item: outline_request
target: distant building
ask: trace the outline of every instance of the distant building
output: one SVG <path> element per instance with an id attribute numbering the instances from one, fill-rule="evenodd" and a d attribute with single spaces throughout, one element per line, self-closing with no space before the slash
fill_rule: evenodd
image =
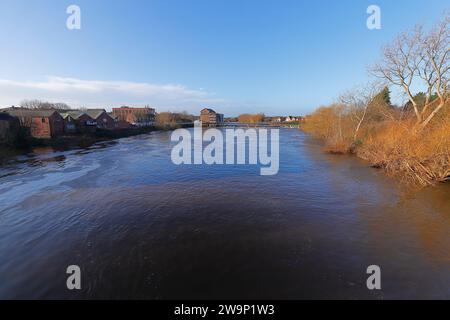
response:
<path id="1" fill-rule="evenodd" d="M 64 121 L 64 133 L 69 134 L 74 134 L 77 132 L 76 127 L 75 121 L 73 117 L 69 114 L 65 113 L 66 114 L 62 114 L 60 113 Z"/>
<path id="2" fill-rule="evenodd" d="M 200 119 L 203 125 L 211 126 L 215 126 L 223 124 L 224 120 L 224 115 L 222 114 L 217 113 L 213 110 L 209 108 L 204 108 L 206 109 L 201 110 Z"/>
<path id="3" fill-rule="evenodd" d="M 277 116 L 271 118 L 271 122 L 280 123 L 289 122 L 287 123 L 294 122 L 304 122 L 304 117 L 300 116 L 291 116 L 283 117 Z"/>
<path id="4" fill-rule="evenodd" d="M 107 114 L 112 118 L 113 118 L 115 126 L 115 129 L 129 129 L 134 127 L 136 126 L 126 121 L 120 120 L 120 118 L 112 112 L 111 112 Z"/>
<path id="5" fill-rule="evenodd" d="M 289 116 L 287 118 L 286 116 L 285 122 L 294 122 L 298 121 L 298 118 L 297 117 Z"/>
<path id="6" fill-rule="evenodd" d="M 107 113 L 105 109 L 88 109 L 82 112 L 86 113 L 89 116 L 94 120 L 96 121 L 97 127 L 98 128 L 100 129 L 113 130 L 116 128 L 116 123 L 114 119 Z"/>
<path id="7" fill-rule="evenodd" d="M 10 115 L 9 114 L 4 112 L 0 112 L 0 143 L 9 143 L 15 141 L 19 132 L 20 128 L 20 124 L 19 119 L 15 117 Z"/>
<path id="8" fill-rule="evenodd" d="M 50 138 L 59 136 L 64 133 L 64 121 L 60 114 L 55 110 L 33 110 L 22 108 L 9 108 L 6 112 L 10 115 L 18 118 L 21 126 L 29 128 L 31 136 L 38 138 Z"/>
<path id="9" fill-rule="evenodd" d="M 97 122 L 85 112 L 78 110 L 70 110 L 60 114 L 64 119 L 65 123 L 65 127 L 66 133 L 73 133 L 72 123 L 75 127 L 75 132 L 83 134 L 88 133 L 95 133 L 97 128 Z M 67 127 L 67 123 L 71 123 L 68 128 Z"/>
<path id="10" fill-rule="evenodd" d="M 113 115 L 117 117 L 119 122 L 126 122 L 133 125 L 141 127 L 144 126 L 150 126 L 154 125 L 156 113 L 154 108 L 147 107 L 141 108 L 133 108 L 125 106 L 118 108 L 113 108 Z"/>

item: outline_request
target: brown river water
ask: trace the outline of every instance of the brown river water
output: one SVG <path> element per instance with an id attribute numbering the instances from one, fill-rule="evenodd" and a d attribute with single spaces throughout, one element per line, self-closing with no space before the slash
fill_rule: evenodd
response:
<path id="1" fill-rule="evenodd" d="M 259 176 L 259 165 L 177 166 L 170 161 L 170 132 L 160 132 L 97 144 L 89 148 L 64 151 L 38 148 L 28 154 L 11 158 L 0 166 L 0 298 L 61 299 L 93 298 L 176 299 L 312 299 L 388 299 L 397 298 L 450 299 L 450 184 L 417 191 L 406 191 L 404 186 L 356 157 L 324 154 L 320 144 L 297 130 L 281 129 L 280 134 L 280 170 L 276 176 Z M 69 291 L 66 287 L 66 268 L 70 265 L 81 266 L 82 290 Z M 367 290 L 368 265 L 378 265 L 381 269 L 381 290 Z"/>

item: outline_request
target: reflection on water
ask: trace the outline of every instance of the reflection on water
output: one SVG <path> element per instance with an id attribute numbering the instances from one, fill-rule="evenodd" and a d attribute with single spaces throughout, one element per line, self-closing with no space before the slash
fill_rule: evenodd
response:
<path id="1" fill-rule="evenodd" d="M 275 176 L 259 176 L 259 166 L 174 166 L 170 160 L 170 133 L 163 132 L 98 144 L 87 149 L 67 150 L 36 149 L 30 154 L 12 159 L 0 167 L 0 298 L 250 298 L 450 298 L 450 185 L 444 185 L 417 193 L 407 192 L 393 180 L 356 158 L 324 154 L 319 145 L 296 130 L 282 130 L 280 138 L 280 173 Z M 78 264 L 82 271 L 82 291 L 74 292 L 65 289 L 67 265 Z M 366 267 L 373 264 L 380 265 L 382 272 L 382 291 L 368 291 L 366 287 Z"/>

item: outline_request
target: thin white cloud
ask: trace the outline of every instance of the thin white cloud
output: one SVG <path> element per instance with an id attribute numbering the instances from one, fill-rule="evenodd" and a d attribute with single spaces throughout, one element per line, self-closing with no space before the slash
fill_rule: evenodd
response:
<path id="1" fill-rule="evenodd" d="M 85 106 L 90 107 L 101 107 L 109 109 L 114 106 L 127 105 L 152 105 L 156 107 L 193 111 L 197 112 L 202 106 L 214 104 L 222 104 L 224 100 L 216 98 L 213 94 L 201 89 L 190 89 L 182 85 L 172 84 L 161 85 L 148 83 L 121 81 L 84 80 L 73 78 L 50 76 L 44 81 L 28 81 L 24 82 L 4 79 L 0 79 L 0 106 L 18 105 L 24 99 L 37 99 L 55 102 L 65 102 L 75 107 Z"/>

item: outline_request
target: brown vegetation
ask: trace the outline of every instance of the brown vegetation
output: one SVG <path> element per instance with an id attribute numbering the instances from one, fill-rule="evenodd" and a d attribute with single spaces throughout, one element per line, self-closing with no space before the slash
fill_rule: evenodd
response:
<path id="1" fill-rule="evenodd" d="M 385 122 L 368 134 L 362 146 L 356 150 L 357 154 L 361 157 L 368 160 L 375 166 L 383 168 L 388 172 L 394 174 L 400 174 L 407 181 L 415 181 L 422 185 L 430 185 L 436 182 L 443 182 L 450 179 L 450 119 L 449 114 L 441 120 L 433 122 L 426 131 L 413 131 L 414 121 L 409 120 Z"/>
<path id="2" fill-rule="evenodd" d="M 161 129 L 173 129 L 181 127 L 184 124 L 189 123 L 195 121 L 196 117 L 187 113 L 187 112 L 176 113 L 170 112 L 161 112 L 156 115 L 156 126 Z"/>
<path id="3" fill-rule="evenodd" d="M 264 121 L 265 117 L 266 116 L 262 113 L 257 113 L 259 114 L 243 114 L 239 115 L 238 120 L 239 122 L 244 123 L 260 123 Z"/>
<path id="4" fill-rule="evenodd" d="M 358 119 L 348 111 L 348 106 L 341 104 L 335 104 L 330 106 L 320 108 L 310 116 L 301 129 L 324 140 L 326 151 L 333 153 L 354 153 L 370 162 L 375 167 L 384 168 L 387 172 L 400 176 L 408 181 L 413 181 L 423 185 L 428 185 L 449 180 L 450 176 L 450 106 L 444 106 L 445 111 L 436 116 L 430 124 L 423 130 L 415 130 L 416 124 L 414 115 L 406 114 L 395 108 L 388 110 L 388 115 L 377 113 L 369 108 L 365 119 L 355 136 L 355 132 L 359 123 Z"/>

